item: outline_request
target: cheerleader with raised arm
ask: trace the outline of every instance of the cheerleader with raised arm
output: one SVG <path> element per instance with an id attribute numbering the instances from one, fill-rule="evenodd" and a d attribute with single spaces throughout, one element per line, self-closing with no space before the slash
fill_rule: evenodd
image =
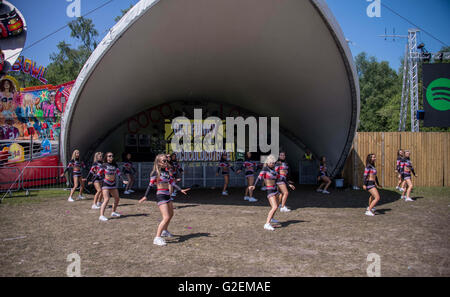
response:
<path id="1" fill-rule="evenodd" d="M 263 229 L 271 231 L 275 230 L 273 226 L 269 223 L 274 222 L 278 222 L 273 218 L 278 208 L 279 203 L 281 194 L 277 190 L 277 182 L 279 182 L 279 174 L 275 171 L 275 166 L 277 159 L 274 155 L 269 155 L 264 162 L 264 166 L 254 184 L 248 188 L 254 190 L 259 181 L 262 180 L 265 185 L 267 193 L 267 198 L 269 201 L 271 208 L 267 216 L 265 225 Z"/>
<path id="2" fill-rule="evenodd" d="M 158 226 L 156 234 L 153 243 L 160 246 L 165 246 L 166 243 L 163 237 L 172 237 L 172 234 L 168 230 L 169 224 L 174 215 L 173 206 L 173 199 L 170 194 L 169 185 L 178 190 L 185 195 L 186 195 L 189 188 L 185 189 L 181 189 L 175 182 L 175 181 L 169 172 L 168 167 L 169 160 L 165 154 L 158 154 L 155 159 L 153 169 L 151 173 L 149 185 L 144 196 L 138 201 L 141 203 L 147 200 L 151 188 L 156 186 L 156 200 L 162 216 L 162 220 Z"/>

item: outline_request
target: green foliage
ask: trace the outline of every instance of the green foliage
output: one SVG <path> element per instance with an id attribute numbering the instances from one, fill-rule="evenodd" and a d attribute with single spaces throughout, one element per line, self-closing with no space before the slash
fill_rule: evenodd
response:
<path id="1" fill-rule="evenodd" d="M 359 131 L 388 131 L 388 127 L 394 131 L 398 129 L 399 110 L 401 94 L 401 77 L 389 66 L 388 62 L 383 61 L 379 62 L 373 57 L 368 58 L 366 53 L 360 53 L 355 59 L 357 71 L 359 77 L 361 105 L 360 114 L 360 120 Z M 394 124 L 397 120 L 397 125 Z"/>
<path id="2" fill-rule="evenodd" d="M 41 86 L 43 83 L 37 79 L 31 76 L 20 71 L 21 72 L 15 71 L 11 71 L 6 74 L 13 77 L 18 81 L 18 82 L 21 88 L 23 88 L 35 86 Z"/>
<path id="3" fill-rule="evenodd" d="M 402 88 L 403 68 L 403 60 L 398 74 L 389 65 L 387 61 L 378 62 L 375 57 L 368 57 L 366 53 L 362 52 L 355 57 L 355 62 L 359 79 L 360 91 L 360 118 L 359 131 L 398 131 L 400 112 Z M 421 65 L 419 65 L 419 109 L 422 109 L 422 88 Z M 450 131 L 450 128 L 436 128 L 438 127 L 428 128 L 420 127 L 420 131 L 427 132 L 431 131 L 436 132 Z M 408 111 L 406 122 L 406 130 L 410 130 L 410 112 Z M 443 47 L 440 52 L 450 51 L 450 47 Z M 448 60 L 442 62 L 450 62 Z"/>
<path id="4" fill-rule="evenodd" d="M 126 9 L 122 10 L 121 8 L 121 15 L 114 18 L 114 21 L 117 22 L 133 7 L 133 4 L 129 4 L 131 5 Z"/>
<path id="5" fill-rule="evenodd" d="M 78 48 L 72 48 L 71 45 L 63 41 L 59 42 L 57 46 L 59 52 L 50 54 L 51 61 L 53 62 L 48 65 L 46 77 L 49 83 L 55 85 L 67 82 L 76 79 L 83 66 L 97 45 L 95 38 L 98 34 L 92 21 L 92 20 L 81 17 L 68 24 L 71 30 L 71 36 L 82 43 Z"/>

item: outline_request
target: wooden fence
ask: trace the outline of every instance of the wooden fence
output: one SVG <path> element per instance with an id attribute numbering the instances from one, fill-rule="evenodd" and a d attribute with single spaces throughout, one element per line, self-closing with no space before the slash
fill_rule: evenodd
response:
<path id="1" fill-rule="evenodd" d="M 343 174 L 345 181 L 352 185 L 356 185 L 362 188 L 362 178 L 365 165 L 366 156 L 370 153 L 376 154 L 376 166 L 378 173 L 378 178 L 381 185 L 385 187 L 395 187 L 397 183 L 397 175 L 395 169 L 397 154 L 397 150 L 401 148 L 411 152 L 411 160 L 415 170 L 417 177 L 413 177 L 413 183 L 418 186 L 450 186 L 450 132 L 358 132 L 354 140 L 351 153 L 348 158 L 344 167 Z"/>

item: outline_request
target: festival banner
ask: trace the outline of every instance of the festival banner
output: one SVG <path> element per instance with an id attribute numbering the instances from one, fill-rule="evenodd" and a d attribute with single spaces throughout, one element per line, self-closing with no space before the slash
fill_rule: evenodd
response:
<path id="1" fill-rule="evenodd" d="M 450 127 L 450 64 L 446 63 L 438 63 L 434 64 L 423 64 L 423 94 L 424 118 L 423 127 Z"/>

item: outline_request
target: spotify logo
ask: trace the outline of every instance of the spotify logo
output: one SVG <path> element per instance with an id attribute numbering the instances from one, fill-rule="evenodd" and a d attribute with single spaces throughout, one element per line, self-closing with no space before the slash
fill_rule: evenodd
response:
<path id="1" fill-rule="evenodd" d="M 435 109 L 441 111 L 445 111 L 450 110 L 450 79 L 444 78 L 439 78 L 430 83 L 427 88 L 426 93 L 426 98 L 430 106 Z"/>

